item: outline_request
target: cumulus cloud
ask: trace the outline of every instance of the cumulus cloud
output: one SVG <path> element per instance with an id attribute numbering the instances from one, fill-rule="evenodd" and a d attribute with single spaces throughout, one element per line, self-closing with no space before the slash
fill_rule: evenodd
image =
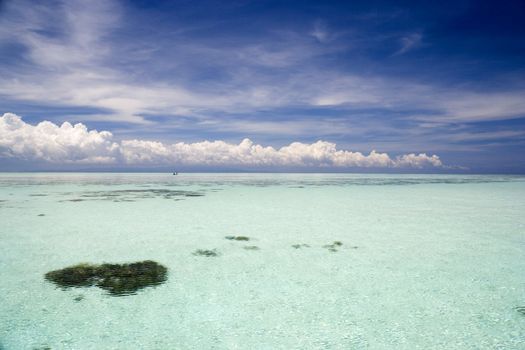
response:
<path id="1" fill-rule="evenodd" d="M 443 165 L 439 157 L 435 155 L 429 156 L 423 153 L 417 154 L 412 153 L 396 157 L 394 164 L 398 167 L 414 167 L 419 168 L 424 167 L 430 165 L 430 166 L 439 167 Z"/>
<path id="2" fill-rule="evenodd" d="M 320 141 L 310 144 L 295 142 L 280 148 L 255 144 L 248 138 L 236 145 L 222 141 L 207 141 L 192 143 L 181 142 L 172 144 L 138 139 L 115 141 L 111 132 L 106 131 L 88 130 L 86 126 L 80 123 L 73 125 L 66 121 L 59 126 L 47 120 L 34 125 L 24 122 L 21 117 L 11 113 L 6 113 L 0 119 L 0 158 L 14 158 L 22 160 L 37 160 L 58 164 L 62 163 L 152 165 L 238 166 L 272 168 L 270 167 L 305 167 L 334 168 L 366 167 L 383 168 L 410 168 L 441 167 L 442 163 L 438 156 L 422 154 L 408 154 L 391 158 L 387 153 L 371 152 L 367 155 L 357 152 L 337 149 L 336 144 L 324 141 Z"/>
<path id="3" fill-rule="evenodd" d="M 60 126 L 48 121 L 43 121 L 34 126 L 26 123 L 17 115 L 10 113 L 5 113 L 0 119 L 0 157 L 18 158 L 24 160 L 41 160 L 54 163 L 114 163 L 119 153 L 119 145 L 111 140 L 113 135 L 107 131 L 98 132 L 94 130 L 88 131 L 86 126 L 80 123 L 73 125 L 66 121 Z"/>

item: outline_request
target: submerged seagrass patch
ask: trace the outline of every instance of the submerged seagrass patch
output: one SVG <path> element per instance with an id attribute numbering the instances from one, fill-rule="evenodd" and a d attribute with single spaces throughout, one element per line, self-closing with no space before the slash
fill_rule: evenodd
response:
<path id="1" fill-rule="evenodd" d="M 73 287 L 87 287 L 96 286 L 107 291 L 110 295 L 117 296 L 122 296 L 135 294 L 139 290 L 148 287 L 159 285 L 167 280 L 167 268 L 153 261 L 148 261 L 150 260 L 127 264 L 103 264 L 99 265 L 87 264 L 80 264 L 49 272 L 45 274 L 45 279 L 65 289 Z"/>
<path id="2" fill-rule="evenodd" d="M 212 250 L 206 249 L 196 249 L 192 254 L 196 256 L 212 257 L 216 257 L 220 255 L 220 253 L 215 249 L 210 249 Z"/>

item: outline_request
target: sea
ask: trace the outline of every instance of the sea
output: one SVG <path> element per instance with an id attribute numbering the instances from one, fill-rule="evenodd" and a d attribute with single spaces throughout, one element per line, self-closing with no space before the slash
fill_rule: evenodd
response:
<path id="1" fill-rule="evenodd" d="M 89 349 L 269 349 L 525 349 L 525 176 L 489 175 L 287 174 L 184 173 L 0 173 L 0 350 Z M 48 272 L 83 263 L 96 264 L 121 264 L 153 260 L 169 269 L 166 281 L 118 296 L 96 286 L 62 288 L 44 277 Z"/>

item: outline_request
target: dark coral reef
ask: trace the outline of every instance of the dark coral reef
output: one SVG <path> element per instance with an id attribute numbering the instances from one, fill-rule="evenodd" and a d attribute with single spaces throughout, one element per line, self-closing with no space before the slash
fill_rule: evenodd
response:
<path id="1" fill-rule="evenodd" d="M 45 274 L 45 279 L 63 288 L 96 286 L 105 290 L 111 295 L 115 296 L 119 296 L 135 294 L 139 290 L 147 287 L 159 285 L 167 280 L 167 268 L 153 261 L 148 261 L 127 264 L 103 264 L 99 265 L 85 264 L 80 264 L 62 269 L 49 272 Z"/>
<path id="2" fill-rule="evenodd" d="M 216 257 L 220 255 L 217 251 L 216 249 L 209 250 L 203 249 L 198 249 L 192 253 L 193 255 L 198 256 L 212 257 Z"/>
<path id="3" fill-rule="evenodd" d="M 337 248 L 341 247 L 343 244 L 343 243 L 339 241 L 335 241 L 331 244 L 328 244 L 323 246 L 323 248 L 325 248 L 332 252 L 337 252 L 338 250 Z"/>
<path id="4" fill-rule="evenodd" d="M 249 241 L 250 239 L 249 237 L 243 236 L 225 236 L 225 239 L 229 240 L 242 241 Z"/>

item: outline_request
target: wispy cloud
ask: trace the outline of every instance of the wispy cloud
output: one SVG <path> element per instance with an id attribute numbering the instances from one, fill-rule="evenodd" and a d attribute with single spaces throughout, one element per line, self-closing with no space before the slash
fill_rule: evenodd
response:
<path id="1" fill-rule="evenodd" d="M 390 110 L 417 109 L 426 113 L 419 115 L 422 119 L 446 122 L 471 122 L 519 117 L 525 115 L 524 91 L 474 93 L 462 88 L 443 88 L 404 79 L 361 74 L 318 64 L 317 59 L 341 49 L 337 44 L 314 45 L 299 34 L 288 31 L 273 31 L 271 35 L 257 44 L 199 41 L 190 41 L 179 38 L 180 33 L 170 34 L 170 52 L 143 38 L 132 45 L 119 40 L 116 32 L 126 30 L 125 14 L 118 3 L 110 1 L 82 1 L 60 2 L 52 10 L 44 5 L 31 6 L 21 1 L 8 3 L 2 17 L 1 41 L 22 45 L 25 49 L 17 53 L 28 63 L 21 65 L 4 66 L 0 80 L 0 94 L 9 99 L 47 105 L 86 107 L 99 110 L 91 116 L 84 113 L 85 120 L 102 120 L 141 124 L 154 123 L 147 116 L 152 115 L 193 117 L 200 124 L 203 119 L 213 121 L 225 113 L 253 113 L 257 111 L 296 107 L 334 107 L 352 110 L 356 108 L 381 108 Z M 402 47 L 396 54 L 401 55 L 421 44 L 422 33 L 413 33 L 401 38 Z M 311 36 L 326 44 L 332 36 L 323 21 L 316 21 Z M 203 69 L 211 70 L 216 77 L 209 81 L 197 79 Z M 146 70 L 159 69 L 159 76 L 154 78 Z M 137 63 L 144 59 L 146 67 Z M 240 126 L 246 130 L 248 121 Z M 167 76 L 163 71 L 171 71 Z"/>
<path id="2" fill-rule="evenodd" d="M 405 36 L 400 39 L 400 42 L 401 46 L 399 50 L 394 53 L 394 56 L 405 54 L 407 52 L 416 48 L 421 45 L 423 36 L 421 33 L 412 33 L 410 34 Z"/>
<path id="3" fill-rule="evenodd" d="M 357 106 L 380 107 L 395 109 L 409 108 L 423 110 L 421 114 L 413 117 L 420 120 L 445 123 L 472 122 L 521 118 L 525 116 L 525 89 L 514 87 L 506 91 L 496 91 L 476 92 L 455 87 L 441 87 L 394 79 L 353 76 L 343 76 L 330 78 L 330 83 L 325 86 L 324 93 L 315 98 L 312 103 L 319 106 L 340 106 L 353 107 Z"/>
<path id="4" fill-rule="evenodd" d="M 411 55 L 412 50 L 428 50 L 436 47 L 431 34 L 421 23 L 411 29 L 382 30 L 394 21 L 406 20 L 406 12 L 393 17 L 383 13 L 360 19 L 357 13 L 342 27 L 335 17 L 308 18 L 284 25 L 273 22 L 249 27 L 251 33 L 228 27 L 221 20 L 200 22 L 180 20 L 156 21 L 127 3 L 116 1 L 55 1 L 42 5 L 19 0 L 5 3 L 0 14 L 0 99 L 5 109 L 58 122 L 68 120 L 117 131 L 118 135 L 141 140 L 148 138 L 162 140 L 164 145 L 174 136 L 190 144 L 203 139 L 219 139 L 231 142 L 248 137 L 264 144 L 285 145 L 296 139 L 308 144 L 320 139 L 335 141 L 341 146 L 366 152 L 374 148 L 396 153 L 409 153 L 414 150 L 436 153 L 462 151 L 480 151 L 483 145 L 518 143 L 524 136 L 509 133 L 525 116 L 525 88 L 519 75 L 507 74 L 493 84 L 471 80 L 450 83 L 441 78 L 442 72 L 435 66 L 435 72 L 419 75 L 419 55 Z M 480 138 L 479 124 L 502 123 L 490 140 Z M 144 18 L 156 25 L 143 25 Z M 394 69 L 396 64 L 401 65 L 400 73 Z M 54 110 L 65 110 L 60 114 L 54 114 Z"/>
<path id="5" fill-rule="evenodd" d="M 319 20 L 315 22 L 313 30 L 310 33 L 311 36 L 315 38 L 318 42 L 323 43 L 329 42 L 331 39 L 331 34 L 328 29 L 326 25 L 323 21 Z"/>

